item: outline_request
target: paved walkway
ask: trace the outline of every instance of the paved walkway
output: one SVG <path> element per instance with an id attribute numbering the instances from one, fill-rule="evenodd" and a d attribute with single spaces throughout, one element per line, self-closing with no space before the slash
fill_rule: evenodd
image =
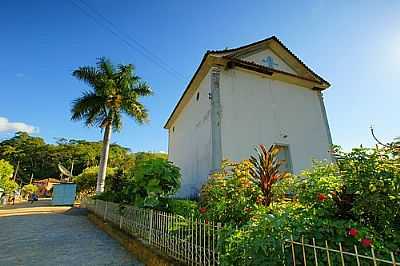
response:
<path id="1" fill-rule="evenodd" d="M 0 265 L 30 265 L 50 266 L 57 265 L 142 265 L 118 243 L 94 225 L 88 221 L 84 210 L 76 208 L 66 207 L 52 207 L 45 204 L 35 207 L 25 204 L 12 209 L 0 209 Z"/>

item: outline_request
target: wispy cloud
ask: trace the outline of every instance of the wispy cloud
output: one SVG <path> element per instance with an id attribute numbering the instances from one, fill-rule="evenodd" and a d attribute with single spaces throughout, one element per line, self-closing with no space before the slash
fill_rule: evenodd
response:
<path id="1" fill-rule="evenodd" d="M 33 133 L 38 132 L 38 129 L 35 127 L 22 122 L 10 122 L 7 118 L 3 117 L 0 117 L 0 132 L 16 132 L 21 131 L 29 133 Z"/>

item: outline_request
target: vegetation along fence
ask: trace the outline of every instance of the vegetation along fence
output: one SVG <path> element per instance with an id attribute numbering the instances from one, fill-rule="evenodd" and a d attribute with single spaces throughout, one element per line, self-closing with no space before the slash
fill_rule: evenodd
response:
<path id="1" fill-rule="evenodd" d="M 314 238 L 310 244 L 302 238 L 301 241 L 295 241 L 293 239 L 286 240 L 283 249 L 286 258 L 290 258 L 288 265 L 323 265 L 334 266 L 338 265 L 342 266 L 347 265 L 356 265 L 358 266 L 371 265 L 375 266 L 380 265 L 394 265 L 392 266 L 400 265 L 400 262 L 396 262 L 395 254 L 391 252 L 387 259 L 378 258 L 373 248 L 370 248 L 369 254 L 361 254 L 355 245 L 353 250 L 345 250 L 340 243 L 337 248 L 329 247 L 328 242 L 325 240 L 325 246 L 317 246 Z"/>
<path id="2" fill-rule="evenodd" d="M 217 244 L 221 227 L 220 223 L 209 222 L 191 218 L 188 219 L 181 216 L 150 209 L 139 208 L 132 206 L 125 206 L 100 200 L 86 199 L 82 201 L 82 205 L 98 216 L 120 228 L 123 231 L 143 241 L 147 244 L 156 248 L 165 254 L 187 265 L 219 265 L 219 254 L 217 248 Z M 291 266 L 292 265 L 326 265 L 331 266 L 342 265 L 353 265 L 357 266 L 370 265 L 376 266 L 381 265 L 387 265 L 398 266 L 400 263 L 392 252 L 387 257 L 383 258 L 376 253 L 372 247 L 369 251 L 369 254 L 365 253 L 365 248 L 361 253 L 355 245 L 353 250 L 344 249 L 341 244 L 334 248 L 329 246 L 327 240 L 324 245 L 317 245 L 315 239 L 309 240 L 302 239 L 298 241 L 291 239 L 283 240 L 282 249 L 284 255 L 285 265 Z"/>
<path id="3" fill-rule="evenodd" d="M 118 226 L 121 230 L 137 238 L 158 249 L 167 255 L 187 265 L 219 265 L 219 255 L 217 251 L 218 233 L 221 228 L 221 224 L 194 219 L 186 219 L 180 216 L 155 210 L 139 208 L 132 206 L 125 206 L 100 200 L 86 199 L 81 204 L 92 212 L 106 221 Z"/>

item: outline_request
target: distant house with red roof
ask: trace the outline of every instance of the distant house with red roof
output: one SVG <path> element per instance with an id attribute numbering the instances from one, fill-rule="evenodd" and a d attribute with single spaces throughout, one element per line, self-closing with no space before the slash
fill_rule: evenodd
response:
<path id="1" fill-rule="evenodd" d="M 61 180 L 53 178 L 45 178 L 47 179 L 36 180 L 32 182 L 35 185 L 39 188 L 37 192 L 38 195 L 41 196 L 51 196 L 51 191 L 54 185 L 57 184 L 61 183 Z"/>

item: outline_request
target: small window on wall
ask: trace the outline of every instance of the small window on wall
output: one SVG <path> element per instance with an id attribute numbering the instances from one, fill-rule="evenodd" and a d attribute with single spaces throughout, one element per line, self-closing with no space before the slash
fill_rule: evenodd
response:
<path id="1" fill-rule="evenodd" d="M 196 101 L 199 101 L 199 92 L 197 92 L 196 99 Z"/>
<path id="2" fill-rule="evenodd" d="M 291 160 L 289 146 L 284 144 L 277 144 L 277 145 L 280 149 L 280 151 L 278 155 L 278 159 L 282 161 L 282 163 L 280 167 L 281 172 L 284 172 L 293 173 L 292 166 L 292 162 Z"/>
<path id="3" fill-rule="evenodd" d="M 175 132 L 175 127 L 173 127 L 172 130 L 172 132 Z"/>

